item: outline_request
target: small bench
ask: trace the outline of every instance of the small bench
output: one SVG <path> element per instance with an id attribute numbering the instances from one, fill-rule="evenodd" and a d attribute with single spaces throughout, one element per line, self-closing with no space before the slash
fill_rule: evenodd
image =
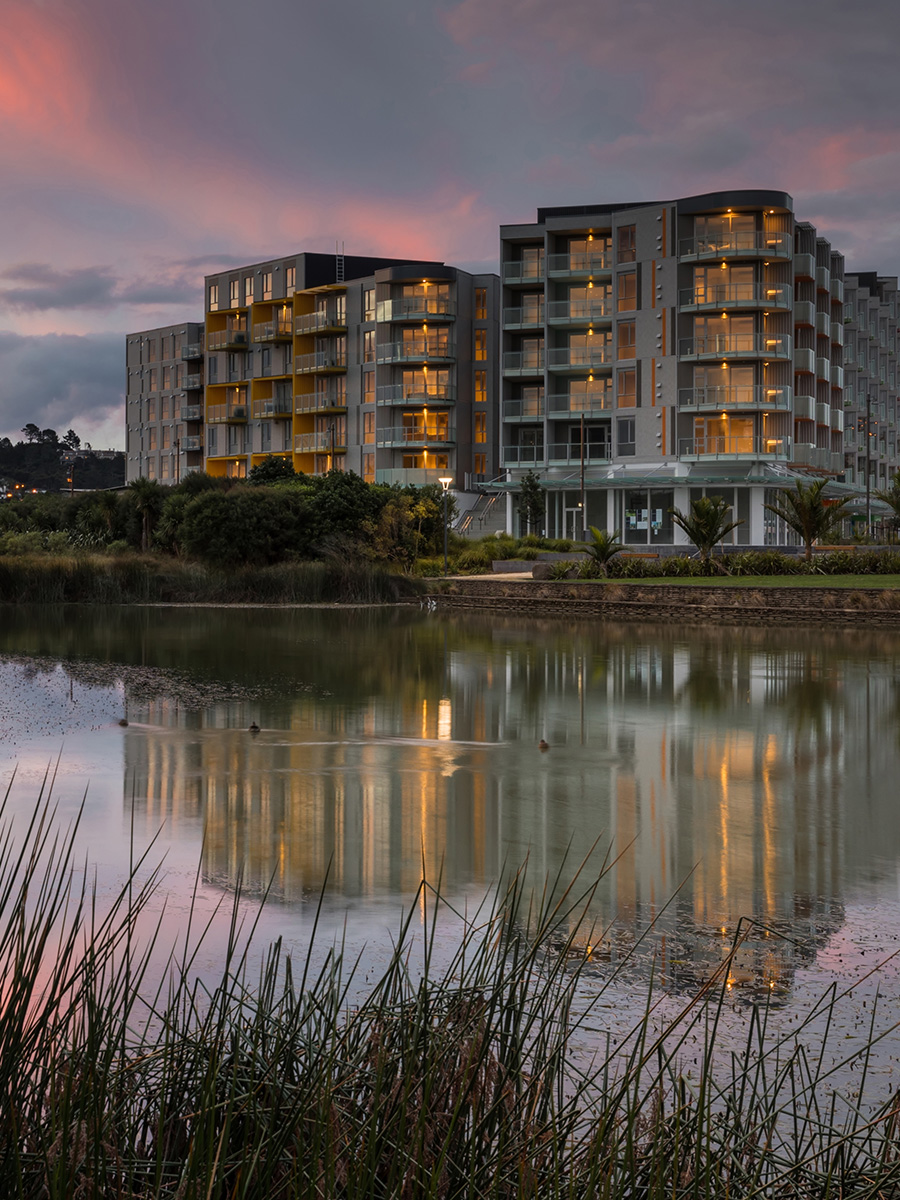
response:
<path id="1" fill-rule="evenodd" d="M 650 552 L 629 552 L 620 552 L 616 557 L 623 558 L 654 559 L 659 559 L 659 554 Z"/>

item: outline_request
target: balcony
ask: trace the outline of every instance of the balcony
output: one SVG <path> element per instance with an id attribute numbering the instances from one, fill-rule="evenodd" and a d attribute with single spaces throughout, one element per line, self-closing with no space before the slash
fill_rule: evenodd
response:
<path id="1" fill-rule="evenodd" d="M 831 374 L 831 365 L 829 359 L 822 357 L 816 357 L 816 364 L 815 373 L 817 379 L 826 382 L 830 382 Z"/>
<path id="2" fill-rule="evenodd" d="M 294 436 L 294 453 L 298 454 L 318 452 L 327 453 L 345 452 L 346 448 L 346 432 L 335 427 L 331 429 L 299 434 Z"/>
<path id="3" fill-rule="evenodd" d="M 830 415 L 831 411 L 829 403 L 816 402 L 816 421 L 818 425 L 830 426 L 831 419 Z M 843 418 L 841 413 L 841 420 Z"/>
<path id="4" fill-rule="evenodd" d="M 248 404 L 244 403 L 231 403 L 211 405 L 207 409 L 206 418 L 207 424 L 224 424 L 228 423 L 239 424 L 246 423 L 248 415 Z"/>
<path id="5" fill-rule="evenodd" d="M 385 301 L 381 301 L 376 304 L 376 321 L 381 322 L 432 321 L 454 320 L 456 314 L 456 301 L 448 296 L 416 296 L 412 297 L 400 297 Z"/>
<path id="6" fill-rule="evenodd" d="M 611 364 L 614 358 L 612 347 L 606 343 L 598 341 L 597 345 L 558 347 L 550 348 L 546 353 L 547 365 L 550 370 L 561 371 L 571 370 L 581 371 Z"/>
<path id="7" fill-rule="evenodd" d="M 794 395 L 793 412 L 795 419 L 814 420 L 816 409 L 816 400 L 814 396 L 810 395 Z"/>
<path id="8" fill-rule="evenodd" d="M 545 465 L 547 460 L 543 444 L 535 446 L 506 446 L 501 448 L 501 463 L 504 467 Z"/>
<path id="9" fill-rule="evenodd" d="M 816 311 L 814 302 L 810 301 L 796 300 L 793 306 L 794 323 L 798 326 L 815 327 L 816 321 Z"/>
<path id="10" fill-rule="evenodd" d="M 845 469 L 843 452 L 837 451 L 830 451 L 830 470 L 835 473 L 842 474 Z"/>
<path id="11" fill-rule="evenodd" d="M 757 309 L 790 310 L 793 305 L 793 290 L 790 285 L 771 283 L 736 283 L 732 284 L 699 285 L 693 288 L 683 289 L 679 292 L 679 305 L 682 311 L 724 310 L 731 309 Z"/>
<path id="12" fill-rule="evenodd" d="M 293 324 L 291 316 L 280 316 L 275 319 L 259 323 L 253 323 L 253 343 L 279 342 L 291 341 L 293 337 Z"/>
<path id="13" fill-rule="evenodd" d="M 521 398 L 505 400 L 502 407 L 502 415 L 504 420 L 515 421 L 532 421 L 542 419 L 545 413 L 545 402 L 543 396 L 533 398 Z"/>
<path id="14" fill-rule="evenodd" d="M 203 407 L 200 405 L 191 405 L 189 406 L 182 406 L 180 412 L 181 419 L 188 421 L 198 421 L 203 419 Z"/>
<path id="15" fill-rule="evenodd" d="M 300 394 L 295 397 L 295 413 L 300 414 L 313 412 L 332 411 L 341 411 L 347 408 L 346 391 L 330 388 L 326 390 Z"/>
<path id="16" fill-rule="evenodd" d="M 347 326 L 345 312 L 333 309 L 300 315 L 295 318 L 294 325 L 295 333 L 299 336 L 321 333 L 340 333 L 346 331 Z"/>
<path id="17" fill-rule="evenodd" d="M 793 260 L 794 279 L 814 280 L 816 276 L 816 269 L 815 256 L 807 253 L 799 253 L 794 255 Z"/>
<path id="18" fill-rule="evenodd" d="M 530 351 L 526 352 L 514 351 L 512 352 L 504 352 L 502 362 L 504 374 L 515 376 L 539 375 L 543 373 L 544 365 L 544 351 L 536 352 Z"/>
<path id="19" fill-rule="evenodd" d="M 840 346 L 844 346 L 844 327 L 842 322 L 838 321 L 830 321 L 830 336 L 832 343 Z"/>
<path id="20" fill-rule="evenodd" d="M 426 362 L 451 362 L 457 357 L 455 344 L 442 340 L 423 338 L 383 344 L 376 346 L 376 362 L 380 364 Z"/>
<path id="21" fill-rule="evenodd" d="M 832 276 L 830 289 L 832 300 L 843 303 L 844 295 L 844 281 L 833 277 Z"/>
<path id="22" fill-rule="evenodd" d="M 832 388 L 843 389 L 844 383 L 844 372 L 843 367 L 832 364 L 830 368 L 830 381 Z"/>
<path id="23" fill-rule="evenodd" d="M 578 252 L 570 254 L 555 254 L 548 257 L 548 277 L 567 278 L 589 278 L 595 274 L 612 272 L 613 260 L 611 252 L 598 251 L 593 253 L 585 252 Z"/>
<path id="24" fill-rule="evenodd" d="M 197 342 L 181 346 L 181 359 L 184 361 L 194 361 L 203 359 L 203 348 L 201 343 Z"/>
<path id="25" fill-rule="evenodd" d="M 201 390 L 204 386 L 204 382 L 202 374 L 186 374 L 184 381 L 184 386 L 185 390 Z"/>
<path id="26" fill-rule="evenodd" d="M 792 357 L 792 337 L 784 334 L 708 334 L 689 339 L 683 339 L 679 344 L 679 354 L 684 359 L 770 358 L 775 359 L 786 359 Z"/>
<path id="27" fill-rule="evenodd" d="M 775 387 L 760 385 L 749 386 L 717 386 L 701 387 L 679 390 L 679 407 L 683 409 L 710 410 L 747 409 L 753 408 L 777 411 L 790 411 L 792 407 L 793 393 L 792 387 Z"/>
<path id="28" fill-rule="evenodd" d="M 792 464 L 801 465 L 818 466 L 819 460 L 817 447 L 811 443 L 795 443 L 791 457 Z"/>
<path id="29" fill-rule="evenodd" d="M 830 415 L 830 426 L 833 431 L 843 432 L 843 427 L 844 419 L 842 409 L 832 407 Z"/>
<path id="30" fill-rule="evenodd" d="M 444 446 L 454 445 L 456 441 L 456 430 L 450 425 L 424 424 L 422 425 L 406 425 L 376 430 L 376 445 L 383 448 L 394 447 L 398 448 Z"/>
<path id="31" fill-rule="evenodd" d="M 827 337 L 830 336 L 831 323 L 830 312 L 817 311 L 816 316 L 816 330 L 818 335 Z"/>
<path id="32" fill-rule="evenodd" d="M 257 419 L 289 419 L 293 413 L 293 398 L 289 396 L 273 397 L 254 399 L 251 404 L 252 418 Z"/>
<path id="33" fill-rule="evenodd" d="M 400 468 L 376 469 L 376 483 L 385 485 L 406 487 L 410 486 L 421 487 L 440 484 L 441 477 L 455 476 L 454 468 Z"/>
<path id="34" fill-rule="evenodd" d="M 547 456 L 548 466 L 581 466 L 582 462 L 586 465 L 609 462 L 611 457 L 611 444 L 607 441 L 594 444 L 589 443 L 585 445 L 583 458 L 580 444 L 562 443 L 549 444 Z"/>
<path id="35" fill-rule="evenodd" d="M 203 440 L 202 436 L 192 435 L 180 438 L 180 450 L 184 452 L 189 452 L 202 451 L 203 447 Z"/>
<path id="36" fill-rule="evenodd" d="M 207 336 L 207 349 L 211 351 L 221 350 L 240 351 L 247 351 L 249 343 L 249 336 L 246 328 L 238 327 L 230 327 L 223 330 L 209 332 Z"/>
<path id="37" fill-rule="evenodd" d="M 515 307 L 503 308 L 503 326 L 507 329 L 516 329 L 539 328 L 543 326 L 544 320 L 544 305 L 537 306 Z"/>
<path id="38" fill-rule="evenodd" d="M 587 325 L 606 320 L 611 320 L 615 311 L 615 302 L 611 297 L 593 300 L 550 301 L 547 306 L 548 322 L 552 325 Z"/>
<path id="39" fill-rule="evenodd" d="M 412 385 L 397 384 L 377 387 L 376 393 L 376 405 L 381 406 L 408 405 L 419 405 L 440 407 L 451 406 L 456 402 L 457 390 L 455 386 L 435 384 L 421 385 Z"/>
<path id="40" fill-rule="evenodd" d="M 793 234 L 782 232 L 733 231 L 734 232 L 709 235 L 682 240 L 679 250 L 681 261 L 740 257 L 766 257 L 790 260 L 793 256 Z"/>
<path id="41" fill-rule="evenodd" d="M 816 271 L 816 282 L 817 290 L 825 291 L 830 293 L 831 287 L 831 277 L 830 268 L 823 266 L 817 266 Z"/>
<path id="42" fill-rule="evenodd" d="M 346 370 L 346 351 L 333 349 L 326 351 L 321 351 L 297 356 L 295 360 L 295 374 L 329 373 Z"/>
<path id="43" fill-rule="evenodd" d="M 519 261 L 507 262 L 502 265 L 502 270 L 504 283 L 512 285 L 517 284 L 528 284 L 542 281 L 544 276 L 544 259 L 542 255 L 537 261 Z"/>
<path id="44" fill-rule="evenodd" d="M 816 358 L 814 349 L 802 348 L 797 348 L 794 352 L 794 370 L 798 372 L 813 374 L 815 373 L 815 362 Z"/>
<path id="45" fill-rule="evenodd" d="M 611 391 L 594 393 L 559 393 L 550 395 L 547 400 L 548 414 L 553 418 L 578 416 L 610 411 L 614 405 Z"/>
<path id="46" fill-rule="evenodd" d="M 687 460 L 703 458 L 726 459 L 737 459 L 760 458 L 786 460 L 791 456 L 792 438 L 778 438 L 747 436 L 714 435 L 712 436 L 681 439 L 679 443 L 679 457 Z"/>

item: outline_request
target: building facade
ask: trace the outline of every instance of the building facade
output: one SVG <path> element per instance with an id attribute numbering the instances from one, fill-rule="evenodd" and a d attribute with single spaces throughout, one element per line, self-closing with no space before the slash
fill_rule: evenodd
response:
<path id="1" fill-rule="evenodd" d="M 144 476 L 174 483 L 191 469 L 240 479 L 269 455 L 283 457 L 305 474 L 352 469 L 369 482 L 423 484 L 450 476 L 461 491 L 493 478 L 498 470 L 499 281 L 496 275 L 479 276 L 439 263 L 301 253 L 206 277 L 204 324 L 154 330 L 128 337 L 128 479 Z"/>
<path id="2" fill-rule="evenodd" d="M 845 297 L 844 259 L 810 224 L 796 220 L 790 195 L 772 191 L 732 191 L 638 205 L 539 209 L 537 223 L 501 228 L 502 327 L 501 458 L 510 529 L 520 531 L 514 493 L 525 471 L 537 472 L 547 492 L 546 530 L 549 535 L 583 537 L 588 525 L 621 530 L 622 541 L 637 548 L 680 545 L 686 540 L 669 514 L 705 494 L 725 497 L 742 523 L 731 536 L 737 545 L 789 545 L 795 538 L 764 508 L 776 489 L 801 478 L 825 476 L 833 495 L 860 492 L 860 478 L 881 487 L 899 467 L 895 437 L 897 301 L 896 280 L 851 275 Z M 845 379 L 845 332 L 854 330 L 854 368 Z M 869 458 L 859 451 L 860 421 L 868 422 Z"/>

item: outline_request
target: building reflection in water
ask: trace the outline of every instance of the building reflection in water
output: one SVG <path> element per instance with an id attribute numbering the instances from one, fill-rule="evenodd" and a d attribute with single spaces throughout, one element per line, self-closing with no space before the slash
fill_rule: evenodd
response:
<path id="1" fill-rule="evenodd" d="M 359 697 L 308 695 L 211 705 L 201 713 L 184 711 L 173 700 L 129 701 L 132 724 L 126 735 L 126 799 L 143 798 L 148 822 L 204 820 L 204 873 L 210 881 L 262 890 L 273 880 L 274 894 L 288 903 L 317 893 L 330 870 L 330 886 L 346 898 L 413 894 L 423 876 L 455 894 L 492 883 L 506 866 L 526 859 L 535 882 L 578 860 L 597 839 L 594 867 L 609 848 L 613 859 L 592 902 L 591 917 L 612 931 L 591 952 L 599 958 L 621 958 L 651 921 L 658 969 L 669 984 L 695 984 L 722 962 L 741 917 L 760 923 L 733 962 L 733 984 L 781 992 L 793 972 L 840 923 L 846 883 L 898 857 L 898 824 L 892 817 L 898 750 L 893 682 L 897 649 L 874 670 L 871 656 L 844 654 L 839 636 L 818 633 L 809 641 L 753 631 L 669 632 L 543 630 L 509 621 L 480 628 L 446 623 L 441 669 L 423 673 L 418 684 Z"/>

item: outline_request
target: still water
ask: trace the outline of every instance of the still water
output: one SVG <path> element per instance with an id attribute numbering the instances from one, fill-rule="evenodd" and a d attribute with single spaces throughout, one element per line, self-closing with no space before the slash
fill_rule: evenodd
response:
<path id="1" fill-rule="evenodd" d="M 375 969 L 424 875 L 461 909 L 477 904 L 509 867 L 524 864 L 535 885 L 558 874 L 567 881 L 586 855 L 585 880 L 603 871 L 584 934 L 598 979 L 626 960 L 609 1021 L 626 1021 L 639 1011 L 650 973 L 669 998 L 695 991 L 723 959 L 740 920 L 758 922 L 736 960 L 730 982 L 735 1012 L 767 994 L 790 1024 L 828 985 L 857 986 L 844 1019 L 844 1036 L 857 1038 L 879 989 L 886 1021 L 900 1004 L 900 984 L 893 961 L 867 980 L 867 971 L 900 947 L 900 638 L 892 634 L 792 630 L 678 629 L 441 616 L 411 610 L 105 609 L 3 610 L 0 631 L 0 762 L 14 813 L 32 808 L 48 763 L 60 756 L 54 791 L 64 819 L 74 814 L 87 789 L 81 841 L 103 887 L 122 882 L 131 854 L 159 835 L 152 854 L 165 857 L 166 919 L 183 919 L 199 862 L 201 897 L 212 903 L 241 884 L 246 897 L 272 887 L 259 934 L 303 949 L 323 887 L 325 936 L 341 937 Z M 888 1038 L 878 1070 L 893 1081 L 895 1041 Z"/>

